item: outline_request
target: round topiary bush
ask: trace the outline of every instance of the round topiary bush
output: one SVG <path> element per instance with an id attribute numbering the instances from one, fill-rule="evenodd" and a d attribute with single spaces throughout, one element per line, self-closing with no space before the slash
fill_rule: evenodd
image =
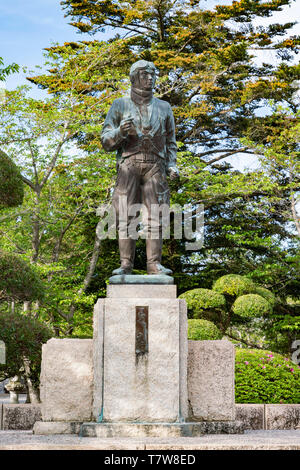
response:
<path id="1" fill-rule="evenodd" d="M 188 340 L 218 340 L 222 338 L 222 334 L 215 324 L 207 320 L 199 319 L 188 319 Z"/>
<path id="2" fill-rule="evenodd" d="M 269 290 L 263 287 L 257 286 L 256 289 L 256 293 L 267 300 L 272 306 L 273 308 L 276 302 L 276 298 L 274 294 Z"/>
<path id="3" fill-rule="evenodd" d="M 240 316 L 246 318 L 260 317 L 272 313 L 272 305 L 263 297 L 257 294 L 246 294 L 248 295 L 243 295 L 237 298 L 234 303 L 232 309 L 235 314 Z"/>
<path id="4" fill-rule="evenodd" d="M 237 349 L 236 350 L 235 375 L 235 395 L 237 403 L 300 403 L 300 366 L 293 363 L 287 358 L 281 355 L 273 353 L 269 351 L 253 349 Z"/>
<path id="5" fill-rule="evenodd" d="M 182 293 L 179 297 L 186 300 L 187 304 L 188 310 L 191 311 L 194 318 L 201 315 L 202 311 L 208 309 L 224 309 L 226 306 L 226 301 L 223 295 L 220 294 L 209 289 L 199 288 Z"/>
<path id="6" fill-rule="evenodd" d="M 231 296 L 236 297 L 246 294 L 255 293 L 256 291 L 256 285 L 249 279 L 243 276 L 233 274 L 229 274 L 221 277 L 215 282 L 213 286 L 213 290 L 218 293 Z"/>
<path id="7" fill-rule="evenodd" d="M 18 206 L 22 203 L 24 194 L 22 178 L 18 169 L 16 165 L 12 161 L 4 152 L 0 150 L 0 210 L 5 208 Z"/>
<path id="8" fill-rule="evenodd" d="M 31 301 L 43 298 L 43 285 L 36 272 L 32 266 L 17 256 L 7 253 L 0 253 L 0 300 L 11 299 L 19 301 Z"/>

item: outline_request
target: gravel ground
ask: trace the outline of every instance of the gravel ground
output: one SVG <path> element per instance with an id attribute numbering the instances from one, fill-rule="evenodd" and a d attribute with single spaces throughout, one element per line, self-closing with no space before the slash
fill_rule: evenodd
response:
<path id="1" fill-rule="evenodd" d="M 102 439 L 98 438 L 81 438 L 76 435 L 59 435 L 49 436 L 33 435 L 31 431 L 0 431 L 0 450 L 70 450 L 171 450 L 300 450 L 300 430 L 277 430 L 275 431 L 248 431 L 242 435 L 205 435 L 199 438 L 170 438 L 166 439 L 154 438 L 132 439 L 134 438 L 121 438 L 117 439 L 113 438 Z"/>

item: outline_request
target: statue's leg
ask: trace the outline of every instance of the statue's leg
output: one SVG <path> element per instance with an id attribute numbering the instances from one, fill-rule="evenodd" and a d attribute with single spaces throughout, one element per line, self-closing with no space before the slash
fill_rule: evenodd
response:
<path id="1" fill-rule="evenodd" d="M 130 162 L 123 162 L 119 167 L 118 172 L 117 181 L 113 196 L 113 203 L 116 213 L 117 228 L 119 236 L 120 268 L 114 270 L 113 275 L 131 274 L 134 264 L 136 240 L 129 237 L 128 234 L 128 229 L 133 217 L 128 217 L 128 208 L 133 204 L 137 204 L 140 200 L 140 186 L 139 175 L 130 164 Z"/>
<path id="2" fill-rule="evenodd" d="M 165 174 L 158 165 L 155 166 L 145 175 L 142 196 L 143 202 L 147 209 L 148 215 L 147 226 L 145 230 L 147 234 L 146 244 L 147 264 L 147 274 L 172 274 L 172 271 L 161 264 L 163 240 L 162 239 L 162 226 L 165 209 L 169 207 L 169 190 Z"/>

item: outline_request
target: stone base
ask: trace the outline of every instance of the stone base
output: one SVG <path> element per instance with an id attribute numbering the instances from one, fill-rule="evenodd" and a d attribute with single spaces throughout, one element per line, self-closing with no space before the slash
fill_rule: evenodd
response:
<path id="1" fill-rule="evenodd" d="M 38 435 L 45 435 L 66 434 L 79 434 L 82 423 L 78 422 L 62 422 L 58 421 L 54 422 L 38 421 L 34 424 L 33 430 L 33 434 Z"/>
<path id="2" fill-rule="evenodd" d="M 80 430 L 80 437 L 119 438 L 123 438 L 130 437 L 134 438 L 157 437 L 161 438 L 176 437 L 199 437 L 206 434 L 241 434 L 245 431 L 242 423 L 234 421 L 216 422 L 206 422 L 175 423 L 145 423 L 141 424 L 135 423 L 83 423 Z"/>
<path id="3" fill-rule="evenodd" d="M 171 276 L 160 274 L 156 274 L 152 275 L 115 275 L 109 278 L 109 284 L 128 285 L 170 285 L 174 284 L 174 280 Z"/>
<path id="4" fill-rule="evenodd" d="M 178 422 L 188 417 L 187 372 L 187 357 L 188 353 L 186 305 L 184 299 L 176 299 L 176 285 L 144 285 L 140 284 L 124 285 L 108 285 L 107 298 L 98 300 L 94 312 L 94 384 L 93 417 L 96 422 L 102 417 L 104 422 L 143 423 L 167 423 Z"/>

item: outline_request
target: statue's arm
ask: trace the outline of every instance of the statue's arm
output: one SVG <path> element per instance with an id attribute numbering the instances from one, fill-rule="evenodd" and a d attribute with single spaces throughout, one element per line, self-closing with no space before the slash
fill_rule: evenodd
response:
<path id="1" fill-rule="evenodd" d="M 122 132 L 120 128 L 120 124 L 122 117 L 122 106 L 120 100 L 113 101 L 113 103 L 106 117 L 102 130 L 101 136 L 101 140 L 103 147 L 106 151 L 113 151 L 119 148 L 126 137 Z"/>
<path id="2" fill-rule="evenodd" d="M 177 153 L 177 148 L 175 132 L 175 122 L 172 110 L 170 105 L 167 120 L 167 127 L 166 132 L 167 130 L 166 143 L 166 147 L 167 173 L 179 173 L 176 165 Z"/>

